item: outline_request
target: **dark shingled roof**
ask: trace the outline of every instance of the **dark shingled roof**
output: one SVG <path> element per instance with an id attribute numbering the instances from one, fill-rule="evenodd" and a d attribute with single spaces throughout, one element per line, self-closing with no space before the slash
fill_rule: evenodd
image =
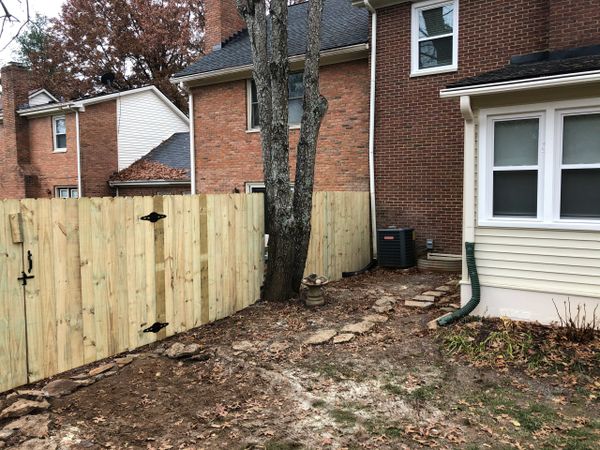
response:
<path id="1" fill-rule="evenodd" d="M 369 42 L 369 14 L 366 9 L 352 7 L 350 0 L 325 0 L 322 19 L 321 38 L 321 50 L 328 50 Z M 243 30 L 222 44 L 222 49 L 213 51 L 173 76 L 174 78 L 248 65 L 252 65 L 251 50 L 247 30 Z M 308 4 L 306 2 L 288 7 L 288 54 L 291 56 L 304 54 L 306 50 L 306 33 L 308 18 Z"/>
<path id="2" fill-rule="evenodd" d="M 600 45 L 581 49 L 574 49 L 557 52 L 542 52 L 523 56 L 513 57 L 511 64 L 500 69 L 474 76 L 449 84 L 446 88 L 455 88 L 468 87 L 486 84 L 539 78 L 543 77 L 600 70 Z"/>
<path id="3" fill-rule="evenodd" d="M 189 172 L 191 167 L 190 162 L 190 134 L 186 132 L 182 132 L 180 133 L 175 133 L 156 147 L 143 157 L 143 159 L 157 162 L 176 169 L 185 169 Z"/>

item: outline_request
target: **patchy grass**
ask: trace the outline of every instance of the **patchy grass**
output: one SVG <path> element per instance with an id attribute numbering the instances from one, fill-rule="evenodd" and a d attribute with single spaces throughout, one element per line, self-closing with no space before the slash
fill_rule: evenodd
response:
<path id="1" fill-rule="evenodd" d="M 356 415 L 351 411 L 347 409 L 334 409 L 329 412 L 331 416 L 337 423 L 346 427 L 353 427 L 356 423 Z"/>

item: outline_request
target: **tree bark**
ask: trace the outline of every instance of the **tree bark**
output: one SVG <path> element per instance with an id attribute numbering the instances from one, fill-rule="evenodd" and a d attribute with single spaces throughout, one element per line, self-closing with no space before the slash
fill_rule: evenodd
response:
<path id="1" fill-rule="evenodd" d="M 253 75 L 257 93 L 266 196 L 265 200 L 270 220 L 269 226 L 268 261 L 263 298 L 267 300 L 285 300 L 291 298 L 299 289 L 308 252 L 316 146 L 321 123 L 327 109 L 327 101 L 319 93 L 320 28 L 322 9 L 322 0 L 310 0 L 309 9 L 306 62 L 304 72 L 304 106 L 297 155 L 295 190 L 291 188 L 289 160 L 288 91 L 289 68 L 287 39 L 288 9 L 286 0 L 273 0 L 269 1 L 270 35 L 267 31 L 266 0 L 237 0 L 238 9 L 247 24 L 253 56 Z"/>

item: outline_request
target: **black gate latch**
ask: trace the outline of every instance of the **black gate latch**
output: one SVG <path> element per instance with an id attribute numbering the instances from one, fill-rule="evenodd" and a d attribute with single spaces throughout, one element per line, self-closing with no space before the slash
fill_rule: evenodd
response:
<path id="1" fill-rule="evenodd" d="M 149 221 L 152 223 L 154 223 L 158 221 L 167 217 L 165 214 L 163 214 L 155 212 L 151 212 L 150 214 L 140 217 L 142 218 L 139 219 Z"/>
<path id="2" fill-rule="evenodd" d="M 23 270 L 22 272 L 22 276 L 17 278 L 20 281 L 23 286 L 27 285 L 27 281 L 28 279 L 32 279 L 35 277 L 32 275 L 27 275 Z"/>

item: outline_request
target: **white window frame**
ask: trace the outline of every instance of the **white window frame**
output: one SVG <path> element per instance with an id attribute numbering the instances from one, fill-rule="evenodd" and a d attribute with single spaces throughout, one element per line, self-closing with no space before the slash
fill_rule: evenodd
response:
<path id="1" fill-rule="evenodd" d="M 252 79 L 246 79 L 246 98 L 247 112 L 247 116 L 246 133 L 255 133 L 260 132 L 260 126 L 252 127 L 252 102 L 251 87 Z M 289 125 L 289 130 L 295 130 L 300 129 L 301 125 L 302 124 L 295 124 Z"/>
<path id="2" fill-rule="evenodd" d="M 53 146 L 53 151 L 57 153 L 63 153 L 67 151 L 66 142 L 67 133 L 66 130 L 66 116 L 64 115 L 60 115 L 58 116 L 52 116 L 52 124 Z M 56 122 L 59 120 L 64 120 L 65 122 L 65 147 L 57 147 L 57 141 Z"/>
<path id="3" fill-rule="evenodd" d="M 79 198 L 78 189 L 76 186 L 57 186 L 59 187 L 55 187 L 55 196 L 56 198 L 67 199 L 72 199 Z M 67 197 L 65 197 L 61 196 L 61 191 L 67 191 Z M 75 196 L 71 196 L 74 190 L 78 194 Z"/>
<path id="4" fill-rule="evenodd" d="M 459 17 L 459 0 L 430 0 L 412 4 L 411 21 L 411 77 L 421 76 L 453 72 L 458 71 Z M 420 38 L 419 33 L 419 11 L 438 8 L 448 5 L 454 5 L 453 26 L 453 33 L 435 37 L 438 38 L 453 36 L 453 47 L 452 64 L 443 66 L 421 69 L 419 67 L 419 44 L 421 40 L 431 40 L 431 38 Z"/>
<path id="5" fill-rule="evenodd" d="M 588 99 L 552 102 L 484 109 L 479 111 L 478 188 L 477 201 L 478 205 L 477 212 L 478 226 L 485 227 L 536 228 L 576 230 L 600 231 L 600 219 L 564 219 L 560 217 L 561 178 L 562 160 L 562 118 L 568 115 L 600 113 L 600 96 Z M 536 218 L 510 217 L 493 217 L 493 122 L 501 120 L 520 119 L 540 117 L 540 132 L 538 160 L 538 212 Z M 584 164 L 585 168 L 600 168 L 600 164 Z M 528 166 L 518 166 L 519 170 Z"/>

